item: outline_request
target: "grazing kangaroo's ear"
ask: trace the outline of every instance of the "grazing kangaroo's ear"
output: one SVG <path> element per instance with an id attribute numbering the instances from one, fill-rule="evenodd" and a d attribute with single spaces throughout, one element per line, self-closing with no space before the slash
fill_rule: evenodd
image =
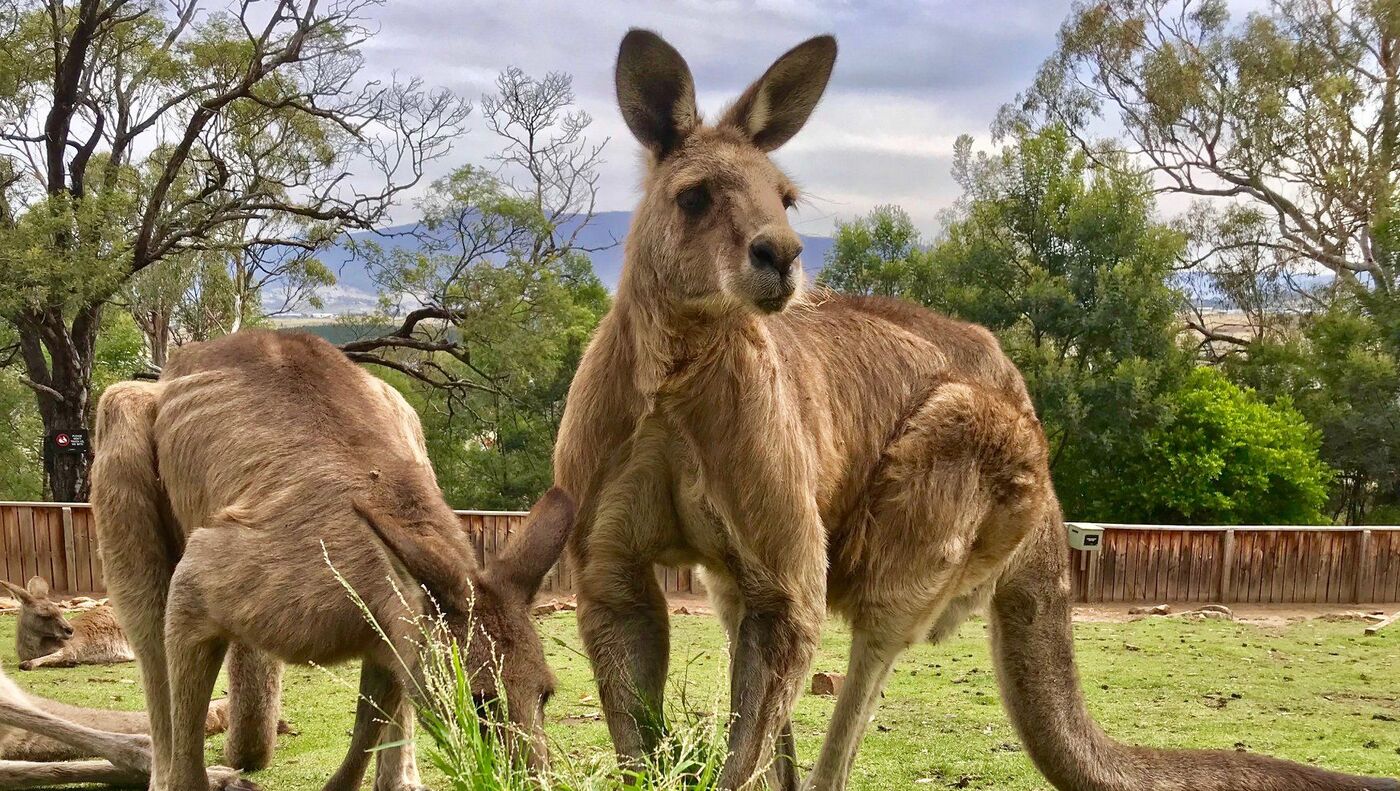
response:
<path id="1" fill-rule="evenodd" d="M 572 498 L 562 489 L 554 486 L 538 501 L 527 516 L 525 525 L 510 541 L 501 555 L 492 565 L 492 576 L 506 582 L 519 594 L 531 599 L 537 592 L 545 576 L 560 557 L 576 521 L 576 509 Z"/>
<path id="2" fill-rule="evenodd" d="M 679 52 L 652 31 L 633 29 L 626 34 L 620 45 L 615 75 L 617 99 L 624 119 L 636 138 L 661 159 L 676 149 L 699 123 L 693 80 L 689 68 Z"/>
<path id="3" fill-rule="evenodd" d="M 26 586 L 30 595 L 36 599 L 44 599 L 48 597 L 50 590 L 48 582 L 40 576 L 34 576 L 29 579 Z"/>
<path id="4" fill-rule="evenodd" d="M 5 581 L 0 581 L 1 585 L 23 603 L 32 603 L 34 600 L 28 591 L 24 588 Z"/>
<path id="5" fill-rule="evenodd" d="M 813 38 L 797 46 L 779 58 L 760 79 L 750 86 L 724 115 L 719 125 L 736 127 L 747 134 L 761 150 L 771 151 L 781 146 L 799 131 L 812 113 L 825 90 L 837 55 L 837 45 L 834 37 L 827 35 Z"/>
<path id="6" fill-rule="evenodd" d="M 353 503 L 354 511 L 368 523 L 392 554 L 398 558 L 410 575 L 443 602 L 459 602 L 470 595 L 470 583 L 469 572 L 476 566 L 469 546 L 459 535 L 453 535 L 433 522 L 406 520 L 395 514 L 371 506 L 358 498 Z"/>

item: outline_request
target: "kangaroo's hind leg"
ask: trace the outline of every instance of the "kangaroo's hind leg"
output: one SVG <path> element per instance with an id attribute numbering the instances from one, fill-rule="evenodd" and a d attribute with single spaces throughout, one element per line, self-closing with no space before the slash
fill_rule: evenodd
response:
<path id="1" fill-rule="evenodd" d="M 858 747 L 893 662 L 909 645 L 930 636 L 940 638 L 950 633 L 979 599 L 1026 532 L 1018 512 L 1027 505 L 1023 494 L 1033 490 L 1033 465 L 1018 441 L 1025 416 L 997 395 L 965 383 L 949 382 L 935 389 L 884 451 L 881 467 L 868 492 L 865 514 L 833 554 L 833 573 L 842 577 L 840 609 L 849 616 L 854 631 L 849 673 L 809 785 L 814 791 L 844 790 Z"/>
<path id="2" fill-rule="evenodd" d="M 229 689 L 228 704 L 228 732 L 224 749 L 224 759 L 227 766 L 246 771 L 258 770 L 268 765 L 276 747 L 279 724 L 283 664 L 273 656 L 241 643 L 233 643 L 229 649 L 227 663 Z"/>
<path id="3" fill-rule="evenodd" d="M 96 452 L 92 472 L 92 509 L 101 546 L 109 596 L 138 661 L 151 725 L 152 759 L 151 789 L 165 791 L 171 752 L 169 680 L 165 640 L 165 610 L 170 582 L 178 557 L 178 544 L 156 466 L 155 427 L 161 384 L 123 381 L 106 389 L 99 403 L 95 440 Z"/>

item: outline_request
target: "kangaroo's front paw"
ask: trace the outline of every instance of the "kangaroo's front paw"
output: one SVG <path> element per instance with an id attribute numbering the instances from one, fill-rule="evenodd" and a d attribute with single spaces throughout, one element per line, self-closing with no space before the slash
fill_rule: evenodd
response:
<path id="1" fill-rule="evenodd" d="M 19 663 L 19 669 L 26 671 L 33 670 L 36 666 L 33 660 L 27 660 Z"/>
<path id="2" fill-rule="evenodd" d="M 241 776 L 238 770 L 221 766 L 213 766 L 207 768 L 207 773 L 210 791 L 261 791 L 261 787 Z"/>

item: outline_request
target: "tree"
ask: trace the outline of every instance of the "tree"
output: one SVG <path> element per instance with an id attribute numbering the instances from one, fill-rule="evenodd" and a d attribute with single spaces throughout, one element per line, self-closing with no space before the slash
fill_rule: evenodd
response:
<path id="1" fill-rule="evenodd" d="M 1290 403 L 1320 431 L 1322 458 L 1337 470 L 1329 505 L 1332 517 L 1352 525 L 1394 520 L 1400 509 L 1400 440 L 1400 360 L 1393 337 L 1388 337 L 1377 323 L 1343 299 L 1323 311 L 1304 317 L 1298 332 L 1252 346 L 1249 356 L 1233 358 L 1224 368 L 1231 377 L 1259 391 L 1263 396 Z"/>
<path id="2" fill-rule="evenodd" d="M 318 289 L 335 284 L 335 276 L 316 256 L 316 250 L 277 243 L 238 242 L 230 240 L 229 244 L 169 256 L 131 276 L 114 300 L 128 310 L 145 336 L 152 364 L 158 369 L 165 364 L 170 346 L 208 339 L 233 332 L 248 325 L 308 307 L 322 307 Z M 286 238 L 312 238 L 306 233 L 287 233 Z M 248 238 L 241 228 L 234 230 L 234 239 Z"/>
<path id="3" fill-rule="evenodd" d="M 1165 190 L 1212 201 L 1219 207 L 1245 205 L 1266 219 L 1274 234 L 1241 242 L 1276 253 L 1283 263 L 1321 266 L 1347 291 L 1393 291 L 1397 284 L 1393 256 L 1378 247 L 1400 204 L 1400 5 L 1391 0 L 1275 0 L 1267 12 L 1250 14 L 1242 25 L 1232 27 L 1225 0 L 1100 0 L 1077 4 L 1060 31 L 1059 49 L 1041 68 L 1032 87 L 1003 111 L 998 126 L 1002 132 L 1048 123 L 1070 130 L 1088 152 L 1097 147 L 1088 139 L 1105 113 L 1117 121 L 1129 167 L 1145 167 Z"/>
<path id="4" fill-rule="evenodd" d="M 1022 139 L 999 154 L 974 156 L 967 144 L 961 146 L 955 173 L 965 189 L 963 216 L 948 227 L 945 240 L 933 249 L 929 275 L 913 285 L 910 294 L 921 301 L 995 330 L 1013 361 L 1020 367 L 1047 430 L 1057 487 L 1068 513 L 1090 519 L 1095 491 L 1133 486 L 1109 460 L 1140 451 L 1147 433 L 1165 417 L 1164 396 L 1179 387 L 1192 362 L 1176 342 L 1178 295 L 1167 282 L 1183 241 L 1172 229 L 1154 220 L 1154 203 L 1145 181 L 1123 169 L 1094 167 L 1086 154 L 1075 149 L 1064 131 L 1052 129 Z"/>
<path id="5" fill-rule="evenodd" d="M 1061 30 L 1058 49 L 1041 68 L 1032 86 L 999 114 L 997 132 L 1015 134 L 1050 124 L 1068 130 L 1088 155 L 1113 148 L 1119 155 L 1100 164 L 1145 170 L 1158 188 L 1196 201 L 1177 226 L 1191 238 L 1182 260 L 1193 309 L 1187 323 L 1202 340 L 1201 355 L 1271 399 L 1298 392 L 1297 407 L 1323 430 L 1323 458 L 1342 471 L 1332 502 L 1349 521 L 1361 520 L 1373 503 L 1397 503 L 1400 458 L 1365 434 L 1400 422 L 1400 385 L 1377 372 L 1400 355 L 1400 297 L 1396 281 L 1400 257 L 1400 161 L 1400 5 L 1392 0 L 1280 0 L 1234 24 L 1223 0 L 1106 0 L 1077 4 Z M 1266 385 L 1272 380 L 1293 381 L 1301 390 L 1286 392 Z M 1120 133 L 1114 142 L 1095 142 L 1106 130 Z M 1359 344 L 1354 350 L 1338 347 L 1340 337 Z M 1361 394 L 1357 382 L 1383 389 Z M 1348 310 L 1357 321 L 1341 321 Z"/>
<path id="6" fill-rule="evenodd" d="M 47 461 L 44 456 L 42 426 L 32 391 L 19 382 L 23 369 L 14 365 L 0 365 L 0 499 L 17 500 L 39 500 L 47 496 L 45 473 Z M 103 322 L 94 349 L 92 386 L 95 398 L 110 384 L 132 377 L 146 365 L 142 352 L 142 335 L 127 314 L 109 311 L 103 313 Z M 6 356 L 17 355 L 19 346 L 11 328 L 0 323 L 0 363 L 5 362 Z"/>
<path id="7" fill-rule="evenodd" d="M 408 395 L 425 423 L 430 452 L 444 492 L 456 503 L 491 509 L 528 506 L 548 487 L 551 476 L 550 456 L 568 387 L 588 337 L 607 308 L 607 293 L 582 254 L 540 255 L 540 236 L 552 227 L 529 199 L 520 197 L 491 175 L 468 165 L 435 182 L 420 207 L 425 214 L 412 246 L 387 248 L 369 245 L 362 251 L 381 290 L 385 317 L 399 312 L 401 301 L 413 300 L 419 306 L 408 311 L 413 332 L 394 341 L 376 333 L 341 345 L 352 358 L 389 371 L 383 375 Z M 427 314 L 437 309 L 453 317 L 442 322 Z M 383 325 L 372 319 L 367 328 L 374 331 Z"/>
<path id="8" fill-rule="evenodd" d="M 574 100 L 569 76 L 554 73 L 539 81 L 512 68 L 501 75 L 495 94 L 482 98 L 483 113 L 503 144 L 492 171 L 467 165 L 436 181 L 418 205 L 423 220 L 390 244 L 364 239 L 355 244 L 382 296 L 378 315 L 354 320 L 364 330 L 361 337 L 340 345 L 352 359 L 394 372 L 384 376 L 410 395 L 428 427 L 430 452 L 443 489 L 454 502 L 480 507 L 521 507 L 541 495 L 551 477 L 550 456 L 567 389 L 587 339 L 607 307 L 607 295 L 577 238 L 592 217 L 602 145 L 587 140 L 588 116 L 571 108 Z"/>
<path id="9" fill-rule="evenodd" d="M 446 92 L 424 92 L 418 83 L 361 83 L 359 47 L 370 34 L 362 18 L 372 0 L 344 0 L 323 7 L 314 0 L 287 0 L 268 10 L 245 3 L 228 12 L 203 13 L 194 0 L 180 0 L 167 9 L 139 0 L 28 0 L 0 8 L 0 261 L 0 316 L 17 330 L 24 385 L 33 390 L 45 430 L 85 427 L 90 420 L 94 355 L 104 306 L 129 277 L 161 261 L 189 253 L 264 245 L 313 250 L 343 228 L 373 228 L 398 193 L 418 180 L 425 162 L 441 155 L 461 125 L 467 106 Z M 78 500 L 86 495 L 86 459 L 66 456 L 49 471 L 53 496 Z M 315 226 L 311 233 L 283 237 L 287 217 Z"/>
<path id="10" fill-rule="evenodd" d="M 918 275 L 918 270 L 927 265 L 926 254 L 918 232 L 908 214 L 898 206 L 885 205 L 877 207 L 867 215 L 849 222 L 838 223 L 833 243 L 817 282 L 847 293 L 871 295 L 896 295 L 907 291 Z"/>

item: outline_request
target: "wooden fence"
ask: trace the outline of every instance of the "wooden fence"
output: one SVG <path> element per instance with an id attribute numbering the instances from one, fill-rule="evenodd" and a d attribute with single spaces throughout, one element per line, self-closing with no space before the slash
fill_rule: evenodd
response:
<path id="1" fill-rule="evenodd" d="M 1100 524 L 1105 529 L 1100 551 L 1071 551 L 1073 592 L 1080 602 L 1370 603 L 1400 602 L 1400 527 L 1196 527 Z M 21 585 L 34 574 L 48 578 L 55 592 L 70 594 L 101 594 L 105 589 L 91 512 L 86 504 L 0 502 L 0 578 Z M 459 516 L 473 538 L 478 557 L 486 564 L 503 548 L 511 532 L 523 522 L 523 512 L 460 511 Z M 657 568 L 656 575 L 667 593 L 704 593 L 692 569 Z M 543 591 L 562 594 L 574 590 L 574 576 L 567 562 L 561 562 L 547 577 Z"/>
<path id="2" fill-rule="evenodd" d="M 1270 526 L 1213 527 L 1099 524 L 1105 531 L 1099 551 L 1071 551 L 1073 592 L 1077 601 L 1154 603 L 1175 602 L 1273 603 L 1388 603 L 1400 601 L 1400 527 Z"/>

